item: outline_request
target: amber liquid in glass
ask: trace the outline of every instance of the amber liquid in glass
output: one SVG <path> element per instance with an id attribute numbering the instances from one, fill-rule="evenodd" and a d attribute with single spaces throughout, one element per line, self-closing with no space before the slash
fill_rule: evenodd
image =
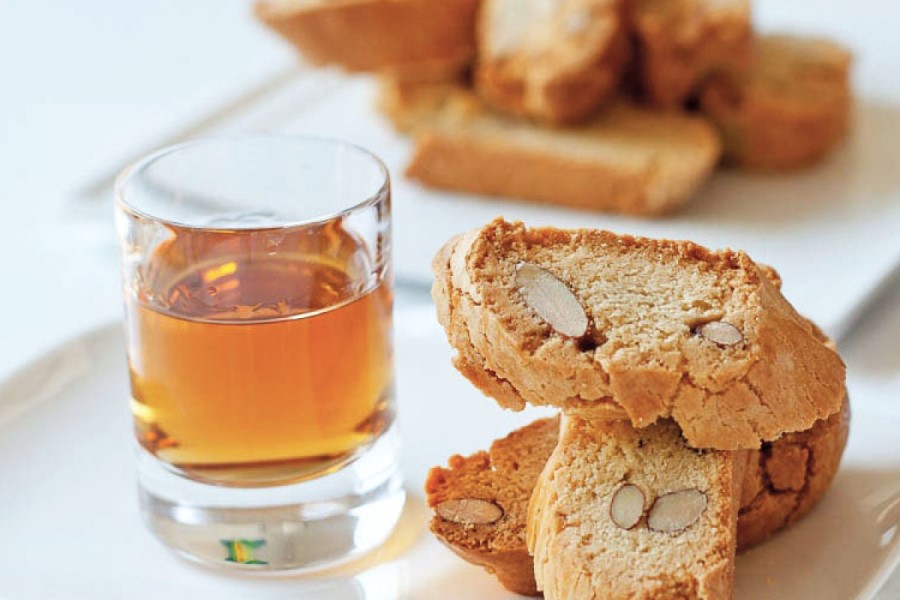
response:
<path id="1" fill-rule="evenodd" d="M 226 485 L 271 485 L 301 481 L 328 473 L 345 464 L 381 434 L 393 421 L 393 378 L 391 328 L 392 298 L 388 284 L 372 281 L 371 269 L 360 269 L 362 248 L 345 248 L 351 238 L 341 237 L 342 250 L 325 256 L 309 253 L 310 244 L 278 239 L 279 253 L 270 252 L 269 241 L 250 236 L 245 244 L 192 239 L 198 235 L 185 233 L 160 247 L 155 256 L 152 295 L 133 293 L 128 312 L 133 342 L 128 354 L 137 437 L 145 449 L 191 478 Z M 180 271 L 183 262 L 196 265 Z M 220 257 L 220 251 L 238 250 Z"/>

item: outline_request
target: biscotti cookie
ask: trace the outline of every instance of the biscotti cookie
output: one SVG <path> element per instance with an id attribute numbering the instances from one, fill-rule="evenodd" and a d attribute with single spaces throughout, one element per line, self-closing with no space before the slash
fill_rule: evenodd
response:
<path id="1" fill-rule="evenodd" d="M 526 402 L 551 405 L 586 417 L 609 418 L 610 404 L 618 405 L 636 427 L 644 427 L 660 418 L 673 417 L 695 448 L 753 449 L 790 431 L 802 431 L 839 410 L 844 394 L 845 365 L 744 252 L 713 252 L 691 243 L 631 237 L 593 230 L 530 229 L 500 219 L 454 240 L 436 257 L 434 295 L 439 319 L 458 353 L 455 365 L 487 393 L 509 408 L 521 409 Z M 479 368 L 486 376 L 471 377 Z"/>
<path id="2" fill-rule="evenodd" d="M 744 479 L 738 525 L 738 547 L 748 547 L 756 545 L 802 518 L 818 503 L 829 487 L 838 469 L 846 444 L 849 431 L 850 411 L 849 402 L 845 401 L 841 411 L 818 423 L 811 430 L 788 434 L 774 442 L 764 445 L 762 449 L 751 453 Z"/>
<path id="3" fill-rule="evenodd" d="M 451 79 L 470 65 L 475 54 L 475 21 L 479 0 L 344 0 L 331 2 L 320 0 L 264 0 L 256 4 L 255 11 L 260 20 L 293 45 L 313 64 L 335 64 L 351 71 L 372 71 L 389 72 L 396 76 L 418 81 Z"/>
<path id="4" fill-rule="evenodd" d="M 453 366 L 486 395 L 496 400 L 501 406 L 519 411 L 525 408 L 526 402 L 516 389 L 507 381 L 499 377 L 491 369 L 486 360 L 472 343 L 467 324 L 463 318 L 460 303 L 463 297 L 455 291 L 452 273 L 449 267 L 451 258 L 455 253 L 457 243 L 453 241 L 442 246 L 433 261 L 433 268 L 435 276 L 432 291 L 438 320 L 443 326 L 450 343 L 457 353 L 453 359 Z M 609 399 L 599 399 L 583 403 L 596 418 L 628 419 L 628 415 L 620 405 Z M 569 408 L 578 401 L 574 400 L 569 404 Z M 460 255 L 456 254 L 457 261 Z"/>
<path id="5" fill-rule="evenodd" d="M 670 212 L 684 204 L 707 179 L 721 154 L 718 134 L 704 119 L 689 115 L 661 113 L 638 107 L 624 100 L 617 100 L 584 126 L 564 130 L 543 128 L 528 122 L 496 114 L 472 101 L 466 103 L 466 110 L 441 110 L 430 120 L 421 122 L 415 130 L 415 148 L 406 174 L 430 186 L 580 208 L 648 216 Z"/>
<path id="6" fill-rule="evenodd" d="M 524 533 L 526 525 L 522 508 L 530 500 L 534 484 L 556 445 L 558 434 L 558 419 L 541 419 L 493 443 L 489 456 L 483 451 L 468 457 L 452 456 L 448 468 L 436 467 L 430 471 L 426 484 L 428 503 L 433 507 L 448 498 L 460 500 L 475 499 L 498 505 L 504 515 L 495 521 L 477 525 L 448 519 L 436 513 L 430 524 L 431 531 L 462 558 L 495 574 L 508 590 L 527 595 L 538 595 L 533 576 L 533 561 L 527 550 Z M 810 511 L 825 494 L 839 466 L 849 430 L 849 404 L 845 401 L 842 410 L 828 418 L 819 421 L 808 431 L 786 435 L 778 440 L 764 444 L 762 450 L 750 451 L 741 486 L 742 491 L 737 526 L 737 551 L 741 552 L 758 544 L 797 521 Z"/>
<path id="7" fill-rule="evenodd" d="M 732 598 L 737 516 L 746 452 L 698 451 L 687 446 L 676 424 L 667 420 L 638 431 L 625 421 L 590 421 L 571 416 L 562 416 L 559 441 L 536 484 L 529 506 L 527 545 L 534 558 L 536 584 L 548 600 L 692 598 L 716 600 Z"/>
<path id="8" fill-rule="evenodd" d="M 727 162 L 744 167 L 759 169 L 785 169 L 802 167 L 817 161 L 838 145 L 848 131 L 852 101 L 849 77 L 851 55 L 846 49 L 828 40 L 779 35 L 763 36 L 757 41 L 750 69 L 745 73 L 723 73 L 710 80 L 703 89 L 700 98 L 701 110 L 715 122 L 722 134 Z"/>
<path id="9" fill-rule="evenodd" d="M 746 65 L 752 43 L 749 0 L 636 0 L 631 3 L 631 24 L 638 47 L 638 78 L 646 98 L 655 105 L 670 107 L 680 104 L 698 89 L 698 84 L 714 73 L 724 71 L 739 71 Z"/>
<path id="10" fill-rule="evenodd" d="M 563 0 L 549 3 L 543 0 L 484 0 L 480 10 L 478 24 L 478 59 L 475 73 L 476 87 L 486 100 L 497 107 L 518 116 L 530 117 L 556 124 L 569 124 L 584 120 L 614 92 L 630 52 L 624 19 L 624 0 Z"/>
<path id="11" fill-rule="evenodd" d="M 427 502 L 436 513 L 430 524 L 431 531 L 453 551 L 467 561 L 484 567 L 496 576 L 506 589 L 523 595 L 536 595 L 533 564 L 525 543 L 526 516 L 528 504 L 537 479 L 557 443 L 559 428 L 559 419 L 551 418 L 536 421 L 493 443 L 489 452 L 479 452 L 469 457 L 454 456 L 449 459 L 449 468 L 435 468 L 430 471 L 426 483 Z"/>

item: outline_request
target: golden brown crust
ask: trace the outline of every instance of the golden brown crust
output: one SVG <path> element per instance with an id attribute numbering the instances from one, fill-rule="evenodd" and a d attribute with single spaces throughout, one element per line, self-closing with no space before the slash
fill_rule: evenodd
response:
<path id="1" fill-rule="evenodd" d="M 299 50 L 312 64 L 337 64 L 350 71 L 374 71 L 389 72 L 396 76 L 417 81 L 430 81 L 454 78 L 472 62 L 475 50 L 475 20 L 479 0 L 340 0 L 332 2 L 286 2 L 282 0 L 265 0 L 255 4 L 255 12 L 260 20 Z"/>
<path id="2" fill-rule="evenodd" d="M 747 63 L 752 43 L 749 0 L 635 0 L 631 5 L 631 25 L 637 42 L 639 79 L 648 101 L 659 106 L 670 107 L 679 105 L 698 89 L 700 83 L 713 74 L 724 71 L 733 72 L 743 70 Z"/>
<path id="3" fill-rule="evenodd" d="M 700 98 L 701 110 L 713 120 L 721 131 L 725 148 L 725 158 L 730 163 L 750 169 L 789 169 L 803 167 L 817 162 L 842 141 L 848 131 L 852 101 L 849 79 L 851 56 L 843 47 L 826 40 L 777 35 L 761 37 L 757 42 L 750 70 L 743 74 L 723 73 L 714 78 L 703 88 Z"/>
<path id="4" fill-rule="evenodd" d="M 538 202 L 643 216 L 654 216 L 673 211 L 688 201 L 708 177 L 718 160 L 720 149 L 718 135 L 705 121 L 694 116 L 660 113 L 644 109 L 623 100 L 614 102 L 584 127 L 561 130 L 542 129 L 532 124 L 495 115 L 471 102 L 467 104 L 467 110 L 449 110 L 415 129 L 415 150 L 406 174 L 431 186 Z"/>
<path id="5" fill-rule="evenodd" d="M 459 296 L 453 292 L 453 286 L 450 276 L 449 263 L 455 244 L 464 236 L 458 236 L 443 246 L 436 255 L 433 261 L 435 278 L 432 289 L 438 320 L 444 327 L 451 345 L 458 351 L 453 360 L 454 366 L 482 392 L 498 401 L 501 405 L 519 411 L 525 407 L 525 403 L 512 387 L 489 370 L 481 357 L 472 345 L 464 323 L 460 322 L 456 302 Z"/>
<path id="6" fill-rule="evenodd" d="M 827 419 L 818 421 L 809 431 L 791 434 L 767 444 L 759 451 L 750 451 L 741 481 L 740 507 L 737 520 L 737 551 L 744 551 L 762 542 L 802 518 L 824 496 L 839 466 L 849 430 L 849 403 L 845 401 L 843 409 Z M 443 522 L 435 515 L 431 528 L 443 542 L 464 560 L 483 567 L 498 577 L 506 588 L 521 594 L 536 595 L 532 558 L 527 552 L 524 538 L 516 537 L 500 549 L 493 543 L 490 551 L 484 549 L 460 527 Z M 472 497 L 485 488 L 471 485 L 468 480 L 475 477 L 502 481 L 510 464 L 492 465 L 482 452 L 465 458 L 452 457 L 448 469 L 434 469 L 430 474 L 426 488 L 431 506 L 437 503 L 436 490 L 442 490 L 444 497 Z M 513 456 L 530 456 L 531 462 L 525 468 L 533 473 L 519 472 L 523 480 L 536 479 L 556 444 L 559 423 L 555 419 L 538 421 L 508 436 L 507 454 Z M 519 505 L 526 505 L 532 494 L 532 489 L 520 488 Z M 499 527 L 509 527 L 508 523 L 481 530 L 482 535 L 499 536 Z M 524 522 L 510 528 L 520 532 L 524 529 Z M 450 476 L 455 471 L 464 472 L 462 476 Z"/>
<path id="7" fill-rule="evenodd" d="M 481 525 L 468 525 L 450 522 L 435 514 L 430 524 L 431 531 L 454 552 L 467 561 L 484 567 L 496 576 L 507 589 L 520 594 L 537 595 L 532 564 L 524 542 L 527 505 L 537 477 L 556 443 L 559 430 L 558 418 L 538 420 L 493 443 L 489 452 L 480 452 L 466 458 L 454 456 L 449 459 L 449 468 L 435 467 L 429 472 L 425 487 L 429 506 L 434 507 L 447 500 L 476 498 L 488 500 L 503 508 L 503 516 L 497 522 Z"/>
<path id="8" fill-rule="evenodd" d="M 841 411 L 824 420 L 820 420 L 808 431 L 792 433 L 753 452 L 748 462 L 748 470 L 745 476 L 738 522 L 738 536 L 739 550 L 744 550 L 760 543 L 802 518 L 822 499 L 838 469 L 849 433 L 850 411 L 849 401 L 845 400 Z"/>
<path id="9" fill-rule="evenodd" d="M 458 353 L 455 363 L 461 371 L 504 406 L 518 410 L 527 402 L 553 405 L 588 417 L 594 401 L 602 414 L 594 418 L 609 418 L 609 399 L 621 406 L 636 427 L 646 426 L 659 418 L 674 417 L 694 447 L 726 449 L 755 448 L 790 431 L 801 431 L 839 410 L 844 393 L 844 364 L 816 335 L 812 325 L 798 314 L 745 254 L 737 252 L 714 253 L 690 243 L 651 240 L 588 230 L 530 229 L 498 220 L 448 244 L 435 262 L 435 300 L 440 320 Z M 522 300 L 510 278 L 517 264 L 524 259 L 561 274 L 588 311 L 595 330 L 590 345 L 555 333 Z M 636 299 L 621 298 L 612 313 L 606 298 L 635 285 L 641 295 L 654 276 L 660 289 L 678 285 L 678 270 L 693 283 L 675 296 L 654 298 L 656 305 L 677 302 L 670 312 L 659 313 L 660 323 L 636 327 L 646 319 L 626 312 Z M 743 330 L 744 341 L 734 348 L 721 348 L 696 335 L 692 323 L 722 319 Z M 639 337 L 653 335 L 664 324 L 671 333 L 638 346 Z M 702 295 L 685 308 L 677 305 L 682 295 Z M 626 272 L 641 273 L 630 280 L 621 279 Z M 640 270 L 660 268 L 655 275 Z M 609 275 L 614 285 L 602 284 Z"/>
<path id="10" fill-rule="evenodd" d="M 486 0 L 482 5 L 479 17 L 479 58 L 475 74 L 476 88 L 487 101 L 496 107 L 517 116 L 529 117 L 555 124 L 570 124 L 582 121 L 591 115 L 615 90 L 630 53 L 624 20 L 624 2 L 620 0 L 567 0 L 555 6 L 551 15 L 534 15 L 533 19 L 523 18 L 521 10 L 527 6 L 523 0 Z M 518 28 L 520 39 L 515 43 L 498 39 L 510 35 L 510 27 Z M 512 14 L 502 5 L 515 5 L 516 14 Z M 496 22 L 514 20 L 516 24 Z"/>

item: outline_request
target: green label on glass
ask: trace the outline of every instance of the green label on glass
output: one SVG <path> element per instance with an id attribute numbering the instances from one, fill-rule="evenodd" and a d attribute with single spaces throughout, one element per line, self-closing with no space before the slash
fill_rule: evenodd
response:
<path id="1" fill-rule="evenodd" d="M 236 539 L 234 540 L 220 540 L 227 550 L 228 555 L 225 560 L 229 562 L 252 565 L 264 565 L 269 563 L 255 558 L 255 551 L 266 544 L 266 540 L 256 540 Z"/>

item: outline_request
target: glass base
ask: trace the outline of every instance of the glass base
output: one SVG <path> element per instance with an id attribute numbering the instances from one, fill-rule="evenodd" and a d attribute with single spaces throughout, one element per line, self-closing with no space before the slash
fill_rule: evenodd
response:
<path id="1" fill-rule="evenodd" d="M 381 545 L 392 532 L 402 512 L 405 496 L 398 464 L 399 442 L 395 424 L 372 447 L 339 471 L 300 484 L 254 489 L 222 487 L 191 481 L 172 472 L 169 467 L 142 449 L 139 462 L 139 495 L 142 514 L 150 530 L 167 546 L 187 558 L 212 566 L 248 571 L 313 572 L 327 569 L 358 558 Z"/>

